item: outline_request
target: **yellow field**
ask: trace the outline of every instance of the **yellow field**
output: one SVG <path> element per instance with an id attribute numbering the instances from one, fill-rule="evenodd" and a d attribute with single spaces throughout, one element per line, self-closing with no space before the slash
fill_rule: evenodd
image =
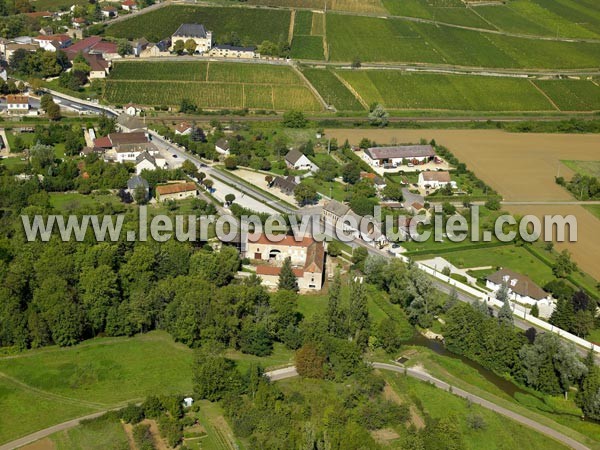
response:
<path id="1" fill-rule="evenodd" d="M 248 0 L 248 4 L 272 6 L 276 6 L 292 8 L 325 9 L 325 3 L 328 10 L 346 11 L 350 12 L 367 13 L 387 13 L 387 11 L 383 6 L 381 0 Z"/>
<path id="2" fill-rule="evenodd" d="M 336 137 L 340 143 L 347 139 L 353 144 L 358 144 L 364 136 L 381 144 L 418 142 L 422 138 L 429 140 L 434 139 L 438 143 L 447 147 L 479 177 L 502 195 L 505 201 L 574 201 L 568 191 L 555 183 L 553 178 L 558 174 L 570 178 L 574 173 L 559 160 L 599 160 L 600 135 L 570 134 L 550 134 L 508 133 L 498 130 L 327 130 L 328 137 Z M 557 244 L 557 249 L 568 248 L 574 259 L 583 270 L 600 280 L 600 266 L 597 261 L 600 250 L 600 238 L 597 233 L 600 223 L 594 215 L 579 205 L 553 205 L 533 206 L 507 206 L 506 209 L 515 214 L 532 214 L 536 215 L 553 214 L 574 214 L 578 221 L 578 242 L 571 244 Z"/>

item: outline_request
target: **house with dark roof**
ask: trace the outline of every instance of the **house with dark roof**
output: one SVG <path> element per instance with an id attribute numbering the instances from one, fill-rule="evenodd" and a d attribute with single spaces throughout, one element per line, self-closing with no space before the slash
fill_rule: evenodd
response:
<path id="1" fill-rule="evenodd" d="M 286 258 L 290 258 L 292 269 L 297 279 L 300 290 L 320 290 L 322 287 L 325 269 L 325 251 L 323 242 L 316 242 L 311 235 L 300 238 L 288 235 L 275 236 L 271 239 L 266 235 L 261 233 L 247 234 L 246 257 L 255 261 L 257 275 L 261 277 L 263 284 L 274 289 L 277 285 L 282 264 Z"/>
<path id="2" fill-rule="evenodd" d="M 453 188 L 456 188 L 456 182 L 452 181 L 449 171 L 426 171 L 420 173 L 418 179 L 418 183 L 419 187 L 424 188 L 428 188 L 437 189 L 449 185 Z"/>
<path id="3" fill-rule="evenodd" d="M 361 216 L 357 214 L 348 206 L 335 200 L 331 200 L 323 206 L 321 213 L 321 219 L 326 225 L 337 232 L 356 239 L 361 239 L 366 242 L 382 247 L 389 242 L 382 230 L 381 224 L 376 223 L 374 219 Z"/>
<path id="4" fill-rule="evenodd" d="M 129 179 L 127 183 L 127 188 L 126 190 L 134 199 L 135 197 L 136 190 L 140 189 L 144 189 L 146 201 L 149 199 L 149 183 L 145 179 L 138 175 L 134 175 Z"/>
<path id="5" fill-rule="evenodd" d="M 296 177 L 290 175 L 286 177 L 276 177 L 271 184 L 271 186 L 279 189 L 283 193 L 290 196 L 293 196 L 296 188 L 298 186 L 299 182 Z"/>
<path id="6" fill-rule="evenodd" d="M 116 7 L 112 6 L 109 5 L 102 8 L 101 11 L 103 17 L 108 19 L 117 17 L 118 15 L 118 11 Z"/>
<path id="7" fill-rule="evenodd" d="M 212 47 L 212 32 L 205 29 L 204 25 L 195 23 L 191 24 L 181 24 L 179 27 L 171 37 L 171 45 L 170 50 L 173 51 L 176 42 L 181 41 L 185 42 L 191 39 L 196 43 L 196 48 L 195 52 L 201 54 L 209 51 Z"/>
<path id="8" fill-rule="evenodd" d="M 374 167 L 396 167 L 407 164 L 423 164 L 435 158 L 435 151 L 431 145 L 428 144 L 424 145 L 407 145 L 380 147 L 372 147 L 365 150 L 363 158 L 367 163 Z"/>
<path id="9" fill-rule="evenodd" d="M 502 284 L 506 284 L 509 292 L 509 296 L 511 300 L 529 305 L 549 305 L 553 303 L 552 297 L 527 276 L 513 271 L 507 268 L 503 268 L 486 277 L 486 287 L 492 291 L 497 292 L 501 288 Z"/>
<path id="10" fill-rule="evenodd" d="M 131 116 L 125 113 L 118 115 L 117 122 L 117 126 L 121 131 L 126 132 L 145 131 L 146 127 L 142 121 L 139 118 Z"/>
<path id="11" fill-rule="evenodd" d="M 285 159 L 286 164 L 289 169 L 298 170 L 308 170 L 312 172 L 315 172 L 319 170 L 319 167 L 315 164 L 305 155 L 297 149 L 292 149 L 286 154 Z"/>
<path id="12" fill-rule="evenodd" d="M 228 140 L 224 138 L 220 138 L 215 144 L 215 150 L 220 154 L 225 155 L 229 155 L 230 153 L 230 144 Z"/>

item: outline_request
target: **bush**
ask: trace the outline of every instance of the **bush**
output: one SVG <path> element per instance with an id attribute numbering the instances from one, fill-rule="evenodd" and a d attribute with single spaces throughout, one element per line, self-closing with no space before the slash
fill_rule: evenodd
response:
<path id="1" fill-rule="evenodd" d="M 134 404 L 130 404 L 124 408 L 120 410 L 120 417 L 124 422 L 132 424 L 137 424 L 145 418 L 144 414 L 144 410 L 139 406 Z"/>

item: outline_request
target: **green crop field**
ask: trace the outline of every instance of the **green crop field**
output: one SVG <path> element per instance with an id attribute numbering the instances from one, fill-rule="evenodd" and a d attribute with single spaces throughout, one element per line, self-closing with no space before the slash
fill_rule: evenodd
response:
<path id="1" fill-rule="evenodd" d="M 246 8 L 186 6 L 176 5 L 171 5 L 110 25 L 106 30 L 106 36 L 131 39 L 144 37 L 154 42 L 171 36 L 182 23 L 201 23 L 214 32 L 213 37 L 216 41 L 222 40 L 227 33 L 236 32 L 245 44 L 259 44 L 265 40 L 276 42 L 281 38 L 287 38 L 290 22 L 290 11 L 280 10 L 266 10 Z"/>
<path id="2" fill-rule="evenodd" d="M 545 92 L 562 111 L 581 111 L 600 110 L 600 87 L 590 81 L 566 80 L 539 80 L 534 83 Z"/>
<path id="3" fill-rule="evenodd" d="M 364 109 L 358 100 L 330 70 L 324 69 L 307 69 L 302 70 L 304 74 L 314 87 L 316 88 L 327 103 L 334 106 L 336 109 L 344 111 L 346 110 L 359 111 Z"/>
<path id="4" fill-rule="evenodd" d="M 391 15 L 421 18 L 433 20 L 440 22 L 479 28 L 490 29 L 495 28 L 479 16 L 470 8 L 466 8 L 464 4 L 459 0 L 457 1 L 451 0 L 443 2 L 434 2 L 427 0 L 384 0 L 384 5 Z"/>
<path id="5" fill-rule="evenodd" d="M 231 108 L 274 109 L 278 110 L 297 109 L 316 111 L 321 109 L 319 102 L 304 84 L 302 79 L 290 67 L 261 64 L 188 62 L 124 62 L 116 64 L 111 76 L 106 82 L 104 96 L 109 102 L 119 104 L 133 102 L 145 105 L 154 105 L 178 106 L 183 99 L 189 99 L 202 108 Z"/>
<path id="6" fill-rule="evenodd" d="M 553 109 L 551 104 L 528 80 L 509 78 L 432 74 L 409 74 L 397 71 L 381 70 L 365 70 L 357 71 L 341 70 L 336 72 L 345 79 L 358 93 L 367 104 L 380 103 L 390 109 L 427 109 L 487 111 L 544 111 Z"/>
<path id="7" fill-rule="evenodd" d="M 301 10 L 296 12 L 295 16 L 294 29 L 294 35 L 310 35 L 312 29 L 313 13 L 310 11 L 305 11 Z"/>
<path id="8" fill-rule="evenodd" d="M 363 61 L 440 63 L 453 65 L 518 68 L 585 68 L 594 67 L 594 61 L 600 60 L 600 43 L 544 41 L 494 34 L 426 23 L 410 23 L 404 20 L 354 16 L 350 17 L 329 12 L 327 16 L 327 38 L 330 49 L 330 60 L 349 62 L 357 58 Z"/>
<path id="9" fill-rule="evenodd" d="M 600 10 L 598 4 L 595 0 L 532 0 L 532 2 L 560 17 L 573 23 L 577 23 L 594 32 L 597 33 L 600 28 Z"/>
<path id="10" fill-rule="evenodd" d="M 561 160 L 562 163 L 575 172 L 587 176 L 600 178 L 600 160 L 592 161 L 570 160 Z"/>
<path id="11" fill-rule="evenodd" d="M 293 37 L 291 55 L 294 59 L 317 60 L 323 60 L 324 58 L 323 38 L 320 36 L 314 36 L 298 35 Z"/>

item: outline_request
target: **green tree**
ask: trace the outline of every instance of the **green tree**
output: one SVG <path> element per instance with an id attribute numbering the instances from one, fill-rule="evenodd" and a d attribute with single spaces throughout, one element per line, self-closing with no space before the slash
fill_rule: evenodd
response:
<path id="1" fill-rule="evenodd" d="M 355 343 L 360 347 L 364 349 L 368 343 L 370 322 L 367 305 L 367 299 L 365 287 L 363 283 L 354 280 L 351 285 L 350 298 L 348 312 L 348 330 Z"/>
<path id="2" fill-rule="evenodd" d="M 360 179 L 360 168 L 355 162 L 350 162 L 343 166 L 341 171 L 344 182 L 351 184 L 357 183 Z"/>
<path id="3" fill-rule="evenodd" d="M 85 311 L 87 319 L 95 333 L 105 330 L 106 320 L 109 311 L 112 306 L 116 306 L 120 300 L 119 295 L 117 275 L 112 268 L 106 265 L 101 265 L 96 268 L 90 267 L 83 269 L 79 281 L 80 298 Z"/>
<path id="4" fill-rule="evenodd" d="M 345 313 L 341 304 L 341 275 L 339 271 L 336 271 L 334 278 L 330 286 L 328 294 L 328 303 L 326 313 L 328 332 L 334 336 L 341 337 L 346 334 L 346 328 L 344 324 L 345 318 Z"/>
<path id="5" fill-rule="evenodd" d="M 241 377 L 233 361 L 226 358 L 219 352 L 207 346 L 202 348 L 196 352 L 193 367 L 193 388 L 195 396 L 200 399 L 206 399 L 210 401 L 217 401 L 223 398 L 226 394 L 239 392 L 242 386 Z"/>
<path id="6" fill-rule="evenodd" d="M 122 57 L 124 57 L 128 55 L 133 54 L 133 48 L 131 44 L 128 40 L 124 39 L 122 39 L 118 41 L 117 48 L 117 53 Z"/>
<path id="7" fill-rule="evenodd" d="M 287 257 L 284 261 L 279 276 L 278 289 L 283 290 L 287 290 L 295 292 L 299 290 L 297 278 L 293 271 L 290 257 Z"/>
<path id="8" fill-rule="evenodd" d="M 182 55 L 184 52 L 185 48 L 185 44 L 183 40 L 176 40 L 173 47 L 173 51 L 179 55 Z"/>
<path id="9" fill-rule="evenodd" d="M 57 120 L 61 118 L 61 114 L 59 105 L 54 102 L 53 102 L 48 105 L 48 106 L 46 110 L 47 117 L 51 120 Z"/>
<path id="10" fill-rule="evenodd" d="M 322 379 L 325 375 L 324 368 L 325 358 L 315 344 L 311 343 L 307 343 L 295 352 L 295 366 L 299 374 L 304 377 Z"/>
<path id="11" fill-rule="evenodd" d="M 380 322 L 376 332 L 376 336 L 384 350 L 389 353 L 393 353 L 399 350 L 402 340 L 397 322 L 391 318 L 387 317 Z"/>
<path id="12" fill-rule="evenodd" d="M 369 114 L 369 119 L 372 126 L 384 127 L 388 125 L 389 121 L 389 114 L 381 104 L 377 104 L 373 110 Z"/>
<path id="13" fill-rule="evenodd" d="M 304 114 L 300 111 L 291 110 L 285 113 L 283 117 L 283 125 L 288 128 L 305 128 L 308 122 Z"/>
<path id="14" fill-rule="evenodd" d="M 197 45 L 194 39 L 189 39 L 185 41 L 184 47 L 186 52 L 190 55 L 194 54 L 196 50 L 197 46 Z"/>
<path id="15" fill-rule="evenodd" d="M 294 190 L 294 197 L 298 204 L 302 206 L 315 203 L 318 198 L 318 194 L 315 188 L 311 185 L 303 181 L 299 184 L 298 184 Z"/>
<path id="16" fill-rule="evenodd" d="M 577 265 L 571 260 L 571 256 L 569 251 L 565 249 L 558 256 L 552 269 L 555 276 L 559 278 L 565 278 L 573 272 L 577 270 Z"/>

